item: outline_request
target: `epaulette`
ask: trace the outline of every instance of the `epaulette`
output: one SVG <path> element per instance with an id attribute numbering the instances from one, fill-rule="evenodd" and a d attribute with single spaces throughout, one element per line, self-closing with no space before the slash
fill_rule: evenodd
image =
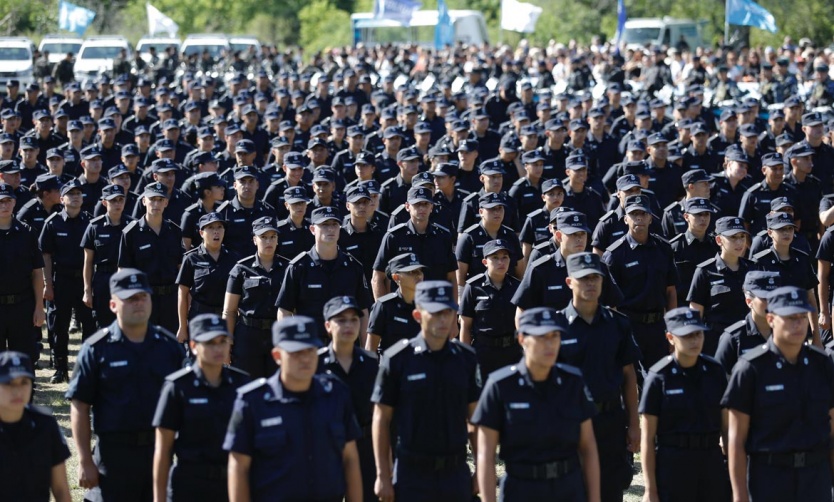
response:
<path id="1" fill-rule="evenodd" d="M 49 222 L 53 219 L 60 215 L 60 212 L 54 212 L 48 216 L 44 221 L 45 224 Z"/>
<path id="2" fill-rule="evenodd" d="M 26 409 L 34 413 L 41 415 L 50 417 L 53 416 L 53 411 L 50 407 L 41 406 L 33 404 L 26 405 Z"/>
<path id="3" fill-rule="evenodd" d="M 106 214 L 102 214 L 102 215 L 95 217 L 89 221 L 91 222 L 89 223 L 96 223 L 102 220 L 106 217 Z"/>
<path id="4" fill-rule="evenodd" d="M 556 363 L 556 367 L 565 372 L 579 377 L 583 376 L 582 372 L 579 368 L 572 365 L 567 364 L 563 363 Z"/>
<path id="5" fill-rule="evenodd" d="M 674 243 L 682 239 L 685 235 L 686 234 L 680 233 L 682 234 L 678 234 L 672 238 L 669 242 L 670 244 L 673 243 Z"/>
<path id="6" fill-rule="evenodd" d="M 242 395 L 248 393 L 257 389 L 267 384 L 267 378 L 260 378 L 249 383 L 238 388 L 237 391 L 238 395 Z"/>
<path id="7" fill-rule="evenodd" d="M 89 337 L 85 342 L 92 345 L 101 341 L 107 338 L 110 334 L 109 328 L 103 328 Z"/>
<path id="8" fill-rule="evenodd" d="M 432 223 L 429 225 L 437 228 L 443 231 L 451 234 L 451 230 L 444 226 L 437 223 Z"/>
<path id="9" fill-rule="evenodd" d="M 808 345 L 808 348 L 814 352 L 818 352 L 817 353 L 826 357 L 828 357 L 828 356 L 824 350 L 820 348 L 813 345 Z"/>
<path id="10" fill-rule="evenodd" d="M 724 332 L 733 332 L 742 328 L 746 325 L 746 321 L 747 320 L 743 319 L 741 320 L 728 326 L 724 329 Z"/>
<path id="11" fill-rule="evenodd" d="M 402 228 L 408 227 L 407 226 L 407 222 L 405 223 L 401 223 L 394 226 L 388 229 L 388 232 L 392 232 L 400 230 Z"/>
<path id="12" fill-rule="evenodd" d="M 223 210 L 230 205 L 231 205 L 232 201 L 230 200 L 226 200 L 217 207 L 214 212 L 218 212 L 218 213 Z"/>
<path id="13" fill-rule="evenodd" d="M 792 247 L 791 246 L 790 250 L 798 253 L 805 256 L 809 256 L 807 252 L 801 249 Z"/>
<path id="14" fill-rule="evenodd" d="M 616 217 L 616 210 L 611 210 L 607 212 L 599 219 L 600 222 L 605 221 L 612 217 Z"/>
<path id="15" fill-rule="evenodd" d="M 534 211 L 533 211 L 528 214 L 526 219 L 532 219 L 537 217 L 544 212 L 544 208 L 540 208 Z"/>
<path id="16" fill-rule="evenodd" d="M 549 247 L 551 243 L 551 239 L 549 239 L 542 242 L 535 245 L 534 244 L 534 249 L 540 250 Z"/>
<path id="17" fill-rule="evenodd" d="M 710 265 L 716 261 L 716 259 L 717 258 L 713 257 L 703 262 L 698 264 L 696 267 L 699 268 L 705 267 Z"/>
<path id="18" fill-rule="evenodd" d="M 396 183 L 396 177 L 395 177 L 387 180 L 380 185 L 380 188 L 386 187 L 394 183 Z"/>
<path id="19" fill-rule="evenodd" d="M 307 254 L 307 252 L 302 252 L 300 253 L 289 262 L 292 264 L 296 264 L 300 262 Z"/>
<path id="20" fill-rule="evenodd" d="M 609 252 L 613 251 L 619 247 L 625 242 L 625 238 L 621 237 L 609 245 L 605 250 Z"/>
<path id="21" fill-rule="evenodd" d="M 745 193 L 751 193 L 760 190 L 762 187 L 760 183 L 756 183 L 756 184 L 752 186 L 745 191 Z"/>
<path id="22" fill-rule="evenodd" d="M 125 233 L 131 230 L 138 224 L 139 220 L 135 220 L 127 224 L 123 230 L 123 233 Z"/>
<path id="23" fill-rule="evenodd" d="M 381 297 L 377 300 L 378 302 L 383 303 L 393 299 L 397 297 L 398 296 L 396 292 L 392 292 Z"/>
<path id="24" fill-rule="evenodd" d="M 464 199 L 464 202 L 468 202 L 470 200 L 474 198 L 479 197 L 479 193 L 478 192 L 474 192 L 470 194 Z"/>
<path id="25" fill-rule="evenodd" d="M 247 265 L 249 261 L 253 260 L 256 256 L 257 255 L 251 255 L 241 259 L 236 262 L 237 264 L 246 265 Z"/>
<path id="26" fill-rule="evenodd" d="M 657 362 L 650 368 L 650 372 L 659 373 L 674 361 L 674 356 L 669 355 L 662 358 Z"/>
<path id="27" fill-rule="evenodd" d="M 476 352 L 473 346 L 466 344 L 455 338 L 456 339 L 451 339 L 450 341 L 453 345 L 458 346 L 465 349 L 473 354 Z"/>
<path id="28" fill-rule="evenodd" d="M 234 366 L 228 365 L 226 365 L 223 367 L 234 373 L 238 374 L 242 376 L 248 377 L 252 376 L 249 373 L 241 369 Z"/>
<path id="29" fill-rule="evenodd" d="M 755 348 L 751 349 L 742 355 L 741 358 L 750 361 L 761 356 L 765 354 L 769 351 L 767 344 L 763 344 Z"/>
<path id="30" fill-rule="evenodd" d="M 530 265 L 531 268 L 542 264 L 546 262 L 552 258 L 552 254 L 547 254 L 533 261 Z"/>
<path id="31" fill-rule="evenodd" d="M 767 229 L 765 229 L 760 231 L 754 236 L 757 237 L 765 237 L 763 236 L 767 235 Z"/>
<path id="32" fill-rule="evenodd" d="M 753 255 L 752 259 L 755 261 L 759 260 L 759 259 L 763 258 L 770 253 L 770 248 L 768 248 Z"/>
<path id="33" fill-rule="evenodd" d="M 675 205 L 679 205 L 679 202 L 675 201 L 670 204 L 663 209 L 664 212 L 669 211 L 673 209 Z"/>
<path id="34" fill-rule="evenodd" d="M 156 333 L 164 336 L 168 338 L 172 341 L 178 344 L 179 344 L 175 335 L 166 329 L 161 326 L 157 325 L 156 324 L 156 329 L 157 329 Z"/>
<path id="35" fill-rule="evenodd" d="M 467 280 L 466 279 L 466 284 L 472 284 L 477 281 L 483 278 L 485 274 L 484 273 L 480 273 L 480 274 L 474 276 Z"/>
<path id="36" fill-rule="evenodd" d="M 380 358 L 379 357 L 376 353 L 368 351 L 364 349 L 360 348 L 356 347 L 358 348 L 353 349 L 359 351 L 361 357 L 362 356 L 366 356 L 372 359 L 378 360 Z"/>
<path id="37" fill-rule="evenodd" d="M 321 356 L 322 355 L 327 354 L 329 350 L 329 348 L 328 346 L 324 346 L 317 350 L 317 355 Z"/>
<path id="38" fill-rule="evenodd" d="M 389 348 L 384 351 L 383 355 L 387 358 L 392 358 L 405 349 L 410 345 L 410 339 L 404 339 L 389 347 Z"/>
<path id="39" fill-rule="evenodd" d="M 166 381 L 174 381 L 188 374 L 192 373 L 192 366 L 187 366 L 175 372 L 170 374 L 165 377 Z"/>
<path id="40" fill-rule="evenodd" d="M 192 254 L 199 249 L 199 246 L 195 247 L 193 247 L 193 248 L 187 251 L 183 254 L 183 257 Z"/>
<path id="41" fill-rule="evenodd" d="M 513 376 L 518 373 L 518 365 L 514 364 L 499 369 L 489 374 L 488 380 L 499 381 Z"/>
<path id="42" fill-rule="evenodd" d="M 187 212 L 188 212 L 193 209 L 197 209 L 202 203 L 203 202 L 196 202 L 186 207 L 184 211 Z"/>
<path id="43" fill-rule="evenodd" d="M 702 361 L 712 365 L 715 365 L 719 367 L 722 367 L 720 363 L 713 357 L 706 354 L 701 353 L 699 356 Z"/>
<path id="44" fill-rule="evenodd" d="M 477 229 L 480 225 L 480 223 L 476 223 L 467 228 L 461 233 L 468 233 Z"/>
<path id="45" fill-rule="evenodd" d="M 519 178 L 519 179 L 515 181 L 512 185 L 513 186 L 519 186 L 523 184 L 526 180 L 526 178 Z"/>

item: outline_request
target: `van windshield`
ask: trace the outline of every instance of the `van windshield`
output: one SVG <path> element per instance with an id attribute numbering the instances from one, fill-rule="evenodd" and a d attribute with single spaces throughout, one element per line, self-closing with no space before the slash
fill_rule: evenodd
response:
<path id="1" fill-rule="evenodd" d="M 226 48 L 224 45 L 204 44 L 187 45 L 183 51 L 186 56 L 189 56 L 193 54 L 197 54 L 199 55 L 203 53 L 206 49 L 212 57 L 215 58 L 219 57 Z"/>
<path id="2" fill-rule="evenodd" d="M 656 27 L 644 27 L 642 28 L 626 28 L 623 33 L 623 41 L 627 44 L 637 44 L 642 45 L 656 41 L 660 34 L 662 28 Z"/>
<path id="3" fill-rule="evenodd" d="M 90 46 L 82 49 L 79 59 L 115 59 L 119 54 L 123 47 L 119 46 Z"/>
<path id="4" fill-rule="evenodd" d="M 31 53 L 26 48 L 20 47 L 0 47 L 0 60 L 5 61 L 22 61 L 31 59 L 32 57 Z"/>
<path id="5" fill-rule="evenodd" d="M 70 52 L 77 54 L 80 47 L 82 43 L 66 43 L 68 42 L 60 43 L 43 43 L 41 47 L 41 51 L 47 51 L 51 54 L 57 54 L 64 55 Z"/>

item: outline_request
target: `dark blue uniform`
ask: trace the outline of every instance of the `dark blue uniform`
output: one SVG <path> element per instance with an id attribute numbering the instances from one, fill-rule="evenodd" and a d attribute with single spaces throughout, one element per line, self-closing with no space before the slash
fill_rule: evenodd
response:
<path id="1" fill-rule="evenodd" d="M 587 390 L 580 369 L 558 362 L 550 371 L 548 380 L 534 383 L 525 364 L 521 361 L 492 373 L 485 386 L 472 420 L 473 424 L 498 431 L 500 439 L 500 458 L 506 465 L 506 474 L 501 481 L 501 501 L 585 501 L 587 496 L 577 453 L 581 423 L 595 415 L 596 410 Z M 560 476 L 548 477 L 545 470 L 552 465 L 550 470 L 560 472 Z M 607 478 L 603 483 L 611 482 Z"/>
<path id="2" fill-rule="evenodd" d="M 310 229 L 310 223 L 308 219 L 304 219 L 300 227 L 297 227 L 288 216 L 287 218 L 278 222 L 276 226 L 278 230 L 278 253 L 289 260 L 291 260 L 300 254 L 306 252 L 315 245 L 315 238 Z"/>
<path id="3" fill-rule="evenodd" d="M 231 201 L 227 201 L 221 204 L 216 210 L 227 222 L 226 230 L 224 241 L 227 247 L 241 256 L 247 256 L 255 253 L 257 249 L 252 238 L 252 221 L 265 216 L 275 217 L 275 210 L 266 203 L 256 200 L 252 208 L 246 208 L 241 205 L 238 198 L 234 197 Z"/>
<path id="4" fill-rule="evenodd" d="M 39 235 L 44 225 L 46 220 L 50 215 L 61 211 L 62 207 L 59 203 L 53 206 L 51 213 L 48 213 L 39 198 L 34 198 L 23 204 L 17 211 L 17 219 L 28 225 Z"/>
<path id="5" fill-rule="evenodd" d="M 41 329 L 33 326 L 33 315 L 35 307 L 35 296 L 32 277 L 33 271 L 44 267 L 43 256 L 38 244 L 38 237 L 29 226 L 13 218 L 9 229 L 0 229 L 0 261 L 3 265 L 3 274 L 0 274 L 0 320 L 0 350 L 11 350 L 21 352 L 27 355 L 35 362 L 38 358 L 38 351 L 36 346 L 37 334 Z"/>
<path id="6" fill-rule="evenodd" d="M 546 209 L 541 207 L 529 213 L 523 224 L 519 237 L 519 241 L 524 244 L 535 245 L 546 241 L 552 237 L 550 229 L 550 213 Z"/>
<path id="7" fill-rule="evenodd" d="M 541 186 L 534 186 L 527 177 L 518 180 L 513 184 L 509 191 L 509 196 L 515 201 L 519 216 L 522 221 L 526 219 L 530 213 L 541 208 Z"/>
<path id="8" fill-rule="evenodd" d="M 109 310 L 109 302 L 110 298 L 109 283 L 110 276 L 117 270 L 118 266 L 119 247 L 122 231 L 132 219 L 123 213 L 120 221 L 114 223 L 105 215 L 91 219 L 81 242 L 81 248 L 92 250 L 94 254 L 94 271 L 92 284 L 93 303 L 92 308 L 93 316 L 99 329 L 108 325 L 115 320 L 115 315 Z"/>
<path id="9" fill-rule="evenodd" d="M 150 325 L 142 343 L 133 343 L 124 336 L 116 321 L 86 340 L 80 350 L 66 397 L 91 405 L 93 414 L 93 430 L 98 438 L 93 455 L 100 474 L 100 488 L 104 500 L 134 501 L 152 501 L 152 463 L 154 447 L 153 414 L 165 377 L 179 368 L 185 355 L 182 348 L 171 334 L 158 326 Z"/>
<path id="10" fill-rule="evenodd" d="M 422 335 L 400 341 L 384 353 L 372 398 L 372 402 L 392 407 L 394 411 L 393 427 L 396 435 L 391 442 L 397 460 L 394 469 L 394 485 L 396 500 L 401 502 L 435 500 L 463 501 L 471 499 L 471 476 L 466 460 L 468 436 L 467 430 L 468 406 L 477 401 L 480 392 L 475 351 L 454 339 L 450 340 L 438 351 L 431 351 Z"/>
<path id="11" fill-rule="evenodd" d="M 479 191 L 474 191 L 465 197 L 462 203 L 456 228 L 460 232 L 480 222 L 479 205 L 480 197 L 487 193 L 482 187 Z M 514 231 L 520 231 L 521 227 L 521 223 L 515 201 L 504 192 L 500 192 L 506 205 L 504 218 L 501 224 L 510 228 Z"/>
<path id="12" fill-rule="evenodd" d="M 759 330 L 750 313 L 746 317 L 734 324 L 727 327 L 720 337 L 715 355 L 715 359 L 721 364 L 727 375 L 731 374 L 734 367 L 739 358 L 751 350 L 764 344 L 769 336 L 764 336 Z"/>
<path id="13" fill-rule="evenodd" d="M 738 212 L 736 216 L 741 217 L 749 224 L 751 233 L 755 234 L 766 228 L 766 217 L 770 210 L 771 201 L 775 198 L 780 197 L 786 197 L 792 201 L 798 200 L 798 192 L 793 186 L 784 182 L 780 184 L 776 190 L 772 190 L 765 181 L 761 181 L 747 190 L 742 198 Z"/>
<path id="14" fill-rule="evenodd" d="M 675 258 L 675 262 L 678 272 L 677 296 L 678 306 L 688 306 L 687 297 L 697 266 L 703 262 L 713 257 L 719 250 L 713 238 L 708 234 L 704 236 L 703 240 L 699 240 L 688 229 L 676 236 L 670 242 Z"/>
<path id="15" fill-rule="evenodd" d="M 373 334 L 380 337 L 378 351 L 381 355 L 387 349 L 401 340 L 414 338 L 420 331 L 420 324 L 411 316 L 415 307 L 413 303 L 406 303 L 402 296 L 401 291 L 397 291 L 380 297 L 374 304 L 369 315 L 368 334 Z"/>
<path id="16" fill-rule="evenodd" d="M 834 406 L 834 363 L 822 350 L 806 345 L 801 348 L 796 364 L 789 364 L 771 340 L 741 357 L 735 367 L 720 406 L 749 415 L 750 421 L 745 449 L 748 456 L 748 489 L 752 500 L 829 500 L 831 496 L 830 439 L 831 430 L 829 413 Z"/>
<path id="17" fill-rule="evenodd" d="M 240 295 L 237 320 L 234 332 L 235 340 L 232 350 L 234 365 L 246 371 L 254 378 L 261 378 L 269 375 L 275 371 L 275 363 L 271 354 L 272 346 L 270 329 L 277 316 L 275 304 L 289 262 L 283 257 L 276 255 L 271 269 L 267 271 L 261 264 L 257 254 L 238 261 L 229 274 L 225 292 Z"/>
<path id="18" fill-rule="evenodd" d="M 177 461 L 171 467 L 168 488 L 168 500 L 194 499 L 221 502 L 228 500 L 227 476 L 228 455 L 221 446 L 232 411 L 237 389 L 251 380 L 246 373 L 233 367 L 223 367 L 219 386 L 213 387 L 207 382 L 198 366 L 188 366 L 167 376 L 158 401 L 153 421 L 153 427 L 171 430 L 177 433 L 172 449 Z"/>
<path id="19" fill-rule="evenodd" d="M 749 177 L 740 181 L 734 188 L 723 173 L 714 176 L 714 180 L 712 184 L 710 199 L 712 204 L 718 209 L 713 219 L 717 220 L 722 217 L 733 216 L 738 216 L 742 200 L 745 194 L 751 185 L 752 181 Z"/>
<path id="20" fill-rule="evenodd" d="M 200 314 L 209 313 L 220 315 L 222 311 L 227 282 L 231 271 L 238 261 L 238 255 L 221 245 L 220 254 L 216 261 L 202 244 L 184 254 L 182 265 L 176 281 L 176 285 L 189 287 L 190 293 L 190 302 L 188 314 L 188 320 Z"/>
<path id="21" fill-rule="evenodd" d="M 721 365 L 709 356 L 701 355 L 693 367 L 683 369 L 674 356 L 670 355 L 661 360 L 651 368 L 644 382 L 639 408 L 639 413 L 657 417 L 656 448 L 656 477 L 659 500 L 680 501 L 729 501 L 731 497 L 728 474 L 719 442 L 722 425 L 722 413 L 720 402 L 726 388 L 727 380 Z"/>
<path id="22" fill-rule="evenodd" d="M 136 268 L 146 273 L 153 291 L 152 298 L 153 302 L 152 313 L 150 322 L 161 326 L 170 331 L 175 332 L 178 326 L 177 307 L 177 287 L 175 283 L 183 254 L 181 230 L 169 220 L 163 220 L 161 229 L 158 235 L 148 224 L 144 217 L 126 225 L 122 233 L 119 249 L 118 268 Z"/>
<path id="23" fill-rule="evenodd" d="M 342 458 L 345 445 L 361 436 L 347 387 L 336 378 L 328 375 L 316 375 L 309 390 L 303 393 L 293 393 L 283 388 L 278 373 L 267 379 L 261 378 L 239 389 L 223 447 L 227 451 L 252 456 L 249 478 L 252 501 L 298 500 L 335 502 L 343 500 L 346 487 Z"/>
<path id="24" fill-rule="evenodd" d="M 201 217 L 207 213 L 203 203 L 199 201 L 185 208 L 179 221 L 183 238 L 191 239 L 191 245 L 194 249 L 202 243 L 202 238 L 199 231 L 199 221 Z M 214 210 L 216 211 L 218 204 L 216 204 Z"/>
<path id="25" fill-rule="evenodd" d="M 369 221 L 365 232 L 357 232 L 351 223 L 348 221 L 341 226 L 339 241 L 339 248 L 354 257 L 362 266 L 366 280 L 370 283 L 373 271 L 373 265 L 386 231 Z"/>
<path id="26" fill-rule="evenodd" d="M 776 252 L 775 248 L 771 247 L 753 256 L 753 260 L 757 268 L 760 270 L 779 273 L 782 283 L 787 286 L 794 286 L 804 290 L 815 290 L 819 282 L 816 276 L 815 270 L 811 262 L 811 258 L 805 253 L 796 249 L 790 249 L 790 260 L 781 260 Z"/>
<path id="27" fill-rule="evenodd" d="M 447 280 L 449 273 L 457 270 L 457 264 L 453 251 L 451 234 L 446 230 L 435 224 L 430 223 L 425 234 L 419 234 L 415 229 L 410 219 L 408 222 L 391 228 L 385 235 L 373 266 L 374 270 L 384 272 L 390 259 L 402 253 L 415 253 L 420 263 L 424 265 L 425 280 Z"/>
<path id="28" fill-rule="evenodd" d="M 497 239 L 505 240 L 511 248 L 509 252 L 510 261 L 508 274 L 514 274 L 517 263 L 523 258 L 521 248 L 517 237 L 512 229 L 502 225 L 493 238 L 486 230 L 481 222 L 463 230 L 457 242 L 455 254 L 458 262 L 468 264 L 467 280 L 485 272 L 487 267 L 483 264 L 483 247 L 487 242 Z"/>

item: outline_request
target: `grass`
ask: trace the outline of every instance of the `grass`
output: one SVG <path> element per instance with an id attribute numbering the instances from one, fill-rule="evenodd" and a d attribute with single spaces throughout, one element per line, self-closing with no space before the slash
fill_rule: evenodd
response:
<path id="1" fill-rule="evenodd" d="M 72 436 L 70 421 L 70 409 L 69 402 L 63 397 L 69 385 L 65 383 L 57 384 L 50 384 L 49 382 L 54 370 L 48 368 L 49 350 L 45 350 L 40 363 L 41 369 L 36 371 L 37 388 L 34 400 L 36 404 L 51 408 L 67 440 L 72 455 L 67 461 L 67 469 L 73 502 L 83 502 L 84 490 L 78 486 L 78 456 Z M 638 457 L 635 467 L 637 471 L 632 482 L 632 486 L 624 493 L 624 502 L 641 502 L 644 490 L 643 485 L 643 478 Z M 70 333 L 69 355 L 70 367 L 74 364 L 76 356 L 81 344 L 81 333 Z M 499 475 L 503 473 L 503 466 L 501 465 L 498 470 Z"/>

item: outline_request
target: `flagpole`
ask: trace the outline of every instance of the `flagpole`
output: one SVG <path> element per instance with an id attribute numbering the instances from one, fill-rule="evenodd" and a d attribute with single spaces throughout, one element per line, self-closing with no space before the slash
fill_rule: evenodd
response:
<path id="1" fill-rule="evenodd" d="M 725 0 L 725 12 L 724 35 L 724 45 L 729 45 L 729 19 L 728 15 L 729 11 L 728 9 L 728 5 L 731 0 Z"/>
<path id="2" fill-rule="evenodd" d="M 502 24 L 503 22 L 503 16 L 504 0 L 500 0 L 500 4 L 499 25 L 499 40 L 498 42 L 499 46 L 504 44 L 503 43 L 503 35 L 504 37 Z"/>

